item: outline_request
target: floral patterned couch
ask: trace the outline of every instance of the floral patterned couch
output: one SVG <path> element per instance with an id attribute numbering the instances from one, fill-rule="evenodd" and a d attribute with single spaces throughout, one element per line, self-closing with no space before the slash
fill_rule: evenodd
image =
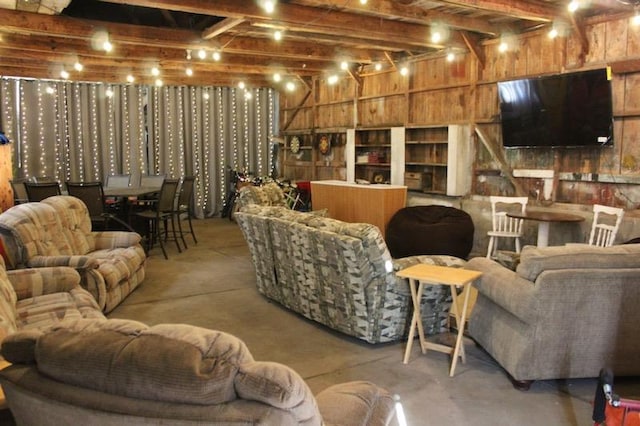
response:
<path id="1" fill-rule="evenodd" d="M 410 323 L 411 297 L 407 280 L 396 277 L 394 272 L 420 262 L 448 266 L 463 267 L 467 262 L 456 257 L 444 255 L 413 256 L 400 259 L 392 259 L 379 229 L 371 224 L 348 223 L 312 214 L 293 211 L 283 207 L 248 205 L 236 214 L 236 219 L 249 246 L 257 277 L 257 289 L 265 296 L 302 315 L 336 330 L 371 343 L 396 341 L 405 337 Z M 422 319 L 426 334 L 439 333 L 446 325 L 451 299 L 448 286 L 428 286 L 422 298 Z"/>
<path id="2" fill-rule="evenodd" d="M 61 195 L 47 198 L 41 202 L 29 203 L 17 205 L 0 214 L 0 247 L 3 251 L 8 269 L 53 266 L 70 266 L 78 269 L 81 274 L 81 285 L 91 293 L 103 311 L 108 312 L 114 308 L 143 281 L 145 274 L 145 265 L 146 255 L 140 243 L 141 236 L 137 233 L 116 231 L 92 232 L 91 221 L 86 205 L 78 198 Z"/>

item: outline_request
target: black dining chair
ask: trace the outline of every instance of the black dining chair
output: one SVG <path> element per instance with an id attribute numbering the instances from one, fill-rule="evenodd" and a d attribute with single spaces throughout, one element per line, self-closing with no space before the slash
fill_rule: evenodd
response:
<path id="1" fill-rule="evenodd" d="M 26 190 L 25 183 L 26 179 L 10 179 L 9 181 L 13 192 L 13 196 L 14 204 L 15 205 L 28 202 L 28 196 Z"/>
<path id="2" fill-rule="evenodd" d="M 181 221 L 181 216 L 186 215 L 189 227 L 189 232 L 186 234 L 190 234 L 193 239 L 195 244 L 198 242 L 193 229 L 191 218 L 193 215 L 192 207 L 193 199 L 193 194 L 195 178 L 194 176 L 185 176 L 182 181 L 175 206 L 174 212 L 178 225 L 179 234 L 185 248 L 188 248 L 184 237 L 185 233 L 182 228 Z"/>
<path id="3" fill-rule="evenodd" d="M 92 223 L 92 227 L 102 230 L 117 229 L 110 226 L 112 222 L 116 222 L 118 230 L 126 230 L 131 232 L 135 232 L 131 226 L 126 222 L 110 212 L 106 211 L 104 192 L 102 182 L 97 181 L 93 182 L 66 182 L 68 195 L 78 198 L 87 206 Z"/>
<path id="4" fill-rule="evenodd" d="M 179 179 L 165 179 L 161 187 L 157 201 L 146 210 L 135 212 L 134 216 L 145 220 L 147 224 L 147 253 L 151 250 L 156 240 L 159 244 L 166 260 L 168 257 L 164 244 L 169 238 L 169 223 L 171 227 L 171 232 L 179 252 L 182 252 L 177 236 L 174 217 L 174 208 L 176 195 L 179 184 Z"/>
<path id="5" fill-rule="evenodd" d="M 58 182 L 40 183 L 28 182 L 24 182 L 27 198 L 29 202 L 38 202 L 44 199 L 52 196 L 61 195 L 61 191 L 60 186 Z"/>

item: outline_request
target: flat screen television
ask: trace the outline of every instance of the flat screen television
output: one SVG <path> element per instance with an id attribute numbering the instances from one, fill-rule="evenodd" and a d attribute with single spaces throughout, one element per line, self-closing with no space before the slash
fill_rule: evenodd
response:
<path id="1" fill-rule="evenodd" d="M 498 84 L 503 145 L 507 147 L 600 147 L 613 145 L 613 123 L 611 82 L 606 68 L 587 71 L 500 82 Z"/>

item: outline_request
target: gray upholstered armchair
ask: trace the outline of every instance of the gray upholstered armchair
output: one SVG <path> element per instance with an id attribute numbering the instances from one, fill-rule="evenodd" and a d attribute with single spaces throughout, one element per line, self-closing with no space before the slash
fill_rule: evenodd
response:
<path id="1" fill-rule="evenodd" d="M 610 367 L 616 375 L 640 375 L 640 339 L 637 332 L 640 314 L 640 243 L 602 248 L 585 245 L 574 245 L 540 248 L 529 246 L 523 248 L 517 270 L 512 271 L 487 258 L 474 258 L 467 263 L 467 268 L 482 271 L 483 275 L 476 283 L 478 297 L 469 322 L 469 333 L 520 385 L 528 386 L 532 380 L 597 377 L 601 368 Z"/>
<path id="2" fill-rule="evenodd" d="M 394 401 L 387 391 L 371 383 L 360 381 L 334 385 L 314 397 L 304 380 L 290 368 L 278 363 L 255 361 L 244 343 L 230 334 L 187 325 L 167 324 L 148 327 L 137 321 L 113 320 L 81 320 L 63 323 L 48 332 L 16 333 L 2 343 L 2 354 L 14 364 L 0 372 L 0 381 L 6 393 L 8 404 L 18 424 L 41 425 L 77 424 L 80 418 L 83 424 L 113 425 L 156 424 L 188 425 L 221 424 L 302 425 L 387 425 L 394 414 Z"/>

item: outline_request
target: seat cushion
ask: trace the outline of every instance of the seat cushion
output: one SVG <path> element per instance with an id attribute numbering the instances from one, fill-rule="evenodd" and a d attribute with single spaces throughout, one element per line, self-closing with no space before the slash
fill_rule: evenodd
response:
<path id="1" fill-rule="evenodd" d="M 464 259 L 468 256 L 473 246 L 474 225 L 470 215 L 462 210 L 451 207 L 435 205 L 421 206 L 405 207 L 394 214 L 387 227 L 386 234 L 386 242 L 392 257 L 398 258 L 416 255 L 426 255 L 430 254 L 449 255 Z"/>
<path id="2" fill-rule="evenodd" d="M 130 247 L 100 250 L 95 251 L 89 254 L 93 258 L 98 259 L 98 270 L 103 277 L 106 284 L 107 291 L 115 288 L 135 274 L 143 265 L 145 261 L 145 256 L 143 248 L 139 245 Z"/>
<path id="3" fill-rule="evenodd" d="M 16 304 L 16 319 L 18 328 L 22 330 L 42 330 L 47 329 L 63 320 L 89 318 L 95 318 L 100 319 L 104 317 L 94 298 L 85 290 L 79 287 L 67 292 L 62 292 L 43 295 L 20 300 Z"/>

